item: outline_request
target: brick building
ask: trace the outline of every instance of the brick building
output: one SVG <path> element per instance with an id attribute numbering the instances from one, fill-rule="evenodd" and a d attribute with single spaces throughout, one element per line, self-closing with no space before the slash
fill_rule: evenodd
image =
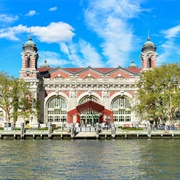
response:
<path id="1" fill-rule="evenodd" d="M 41 67 L 37 67 L 38 55 L 38 50 L 36 45 L 31 38 L 23 45 L 22 60 L 22 67 L 20 71 L 20 78 L 23 78 L 25 81 L 30 83 L 31 89 L 34 97 L 39 99 L 41 103 L 40 120 L 33 116 L 29 119 L 25 120 L 32 126 L 37 125 L 38 122 L 47 124 L 50 122 L 61 126 L 62 124 L 71 123 L 89 124 L 102 123 L 106 121 L 114 122 L 116 126 L 129 126 L 138 123 L 139 119 L 131 109 L 132 104 L 134 103 L 133 98 L 135 91 L 137 90 L 136 83 L 139 79 L 139 74 L 144 70 L 155 67 L 157 58 L 156 47 L 154 43 L 150 41 L 149 36 L 141 49 L 141 56 L 142 67 L 140 68 L 133 62 L 126 68 L 119 67 L 99 68 L 86 67 L 78 68 L 65 68 L 59 67 L 55 68 L 51 68 L 45 60 Z M 22 121 L 20 118 L 18 122 Z"/>

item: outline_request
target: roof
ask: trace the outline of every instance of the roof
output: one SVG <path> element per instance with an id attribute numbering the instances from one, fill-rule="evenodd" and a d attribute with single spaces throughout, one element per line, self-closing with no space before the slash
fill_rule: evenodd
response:
<path id="1" fill-rule="evenodd" d="M 40 73 L 42 72 L 46 72 L 54 68 L 46 67 L 41 67 L 37 69 Z"/>
<path id="2" fill-rule="evenodd" d="M 134 67 L 129 67 L 127 68 L 122 68 L 122 70 L 128 71 L 130 73 L 137 74 L 141 72 L 142 68 Z M 101 73 L 104 73 L 102 74 L 113 72 L 111 71 L 116 70 L 119 68 L 91 68 Z M 66 71 L 67 71 L 73 74 L 76 73 L 81 73 L 82 71 L 88 69 L 86 68 L 61 68 L 64 69 Z M 54 70 L 58 68 L 43 67 L 41 67 L 37 69 L 40 73 L 47 72 L 51 70 Z"/>
<path id="3" fill-rule="evenodd" d="M 126 70 L 132 73 L 133 73 L 137 74 L 141 72 L 142 68 L 134 67 L 129 67 L 124 69 L 126 69 Z"/>
<path id="4" fill-rule="evenodd" d="M 95 102 L 90 100 L 90 101 L 84 103 L 77 106 L 76 109 L 77 109 L 79 113 L 83 112 L 83 111 L 88 109 L 89 108 L 95 110 L 95 111 L 100 113 L 101 112 L 104 110 L 104 106 L 101 105 Z"/>

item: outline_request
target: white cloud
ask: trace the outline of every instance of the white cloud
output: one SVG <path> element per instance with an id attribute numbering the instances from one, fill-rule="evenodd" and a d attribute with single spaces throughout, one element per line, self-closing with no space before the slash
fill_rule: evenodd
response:
<path id="1" fill-rule="evenodd" d="M 91 65 L 89 66 L 96 67 L 103 67 L 103 65 L 101 61 L 101 56 L 96 52 L 95 48 L 90 45 L 92 44 L 85 42 L 87 41 L 81 40 L 80 43 L 80 51 L 82 54 L 87 65 L 87 66 Z"/>
<path id="2" fill-rule="evenodd" d="M 71 41 L 73 36 L 74 36 L 73 30 L 74 30 L 70 25 L 62 22 L 56 22 L 58 23 L 53 22 L 46 26 L 35 26 L 29 27 L 21 25 L 16 26 L 8 28 L 2 29 L 0 29 L 0 38 L 5 38 L 13 40 L 19 40 L 17 36 L 19 36 L 17 35 L 25 32 L 29 34 L 30 28 L 33 35 L 33 36 L 37 36 L 37 37 L 41 42 L 50 43 L 58 43 Z"/>
<path id="3" fill-rule="evenodd" d="M 71 41 L 73 36 L 74 36 L 74 32 L 73 34 L 74 29 L 69 24 L 61 22 L 55 23 L 56 22 L 52 22 L 46 27 L 35 26 L 31 27 L 31 28 L 33 35 L 37 36 L 37 37 L 41 42 L 52 43 L 59 43 L 64 42 Z"/>
<path id="4" fill-rule="evenodd" d="M 91 44 L 82 39 L 80 39 L 78 43 L 74 43 L 72 42 L 68 44 L 64 43 L 60 43 L 60 47 L 61 53 L 65 53 L 63 55 L 69 60 L 67 65 L 70 64 L 71 64 L 77 67 L 84 67 L 88 66 L 95 67 L 103 67 L 104 65 L 102 61 L 101 57 L 98 53 L 95 48 L 91 46 Z"/>
<path id="5" fill-rule="evenodd" d="M 168 62 L 171 57 L 177 54 L 179 54 L 179 42 L 177 45 L 176 41 L 179 40 L 180 40 L 179 38 L 180 32 L 180 25 L 178 25 L 176 26 L 166 30 L 161 31 L 162 35 L 165 37 L 165 41 L 161 44 L 160 48 L 162 51 L 158 58 L 158 65 L 162 65 L 160 64 L 164 63 Z M 177 60 L 178 62 L 178 59 Z"/>
<path id="6" fill-rule="evenodd" d="M 133 51 L 134 41 L 137 38 L 133 34 L 133 28 L 128 21 L 128 20 L 137 16 L 140 12 L 144 11 L 140 6 L 140 0 L 133 0 L 135 1 L 127 0 L 112 0 L 110 1 L 104 0 L 100 1 L 92 1 L 88 7 L 85 12 L 85 19 L 87 24 L 92 30 L 96 32 L 99 37 L 103 40 L 101 46 L 103 50 L 103 55 L 108 58 L 107 65 L 116 66 L 120 66 L 118 65 L 124 66 L 129 58 L 129 54 Z"/>
<path id="7" fill-rule="evenodd" d="M 61 58 L 60 54 L 56 53 L 57 52 L 45 51 L 39 51 L 39 58 L 38 63 L 39 67 L 43 64 L 45 59 L 47 60 L 47 63 L 51 66 L 49 67 L 54 67 L 61 66 L 65 65 L 69 63 L 69 61 L 62 58 Z"/>
<path id="8" fill-rule="evenodd" d="M 170 39 L 168 38 L 173 38 L 179 35 L 180 35 L 180 25 L 178 25 L 176 26 L 171 28 L 167 30 L 162 31 L 162 32 L 165 36 L 165 38 Z"/>
<path id="9" fill-rule="evenodd" d="M 16 41 L 19 40 L 17 36 L 16 35 L 16 34 L 25 32 L 29 32 L 29 28 L 25 27 L 27 26 L 17 25 L 19 26 L 15 26 L 11 28 L 10 26 L 10 28 L 0 29 L 0 38 L 5 38 Z"/>
<path id="10" fill-rule="evenodd" d="M 27 16 L 33 16 L 37 14 L 35 10 L 33 10 L 29 11 L 26 15 Z"/>
<path id="11" fill-rule="evenodd" d="M 50 11 L 55 11 L 59 8 L 55 7 L 53 7 L 48 10 Z"/>
<path id="12" fill-rule="evenodd" d="M 20 18 L 17 16 L 6 14 L 0 14 L 0 22 L 7 23 L 11 23 L 18 20 Z"/>
<path id="13" fill-rule="evenodd" d="M 105 65 L 102 63 L 101 56 L 97 53 L 95 48 L 91 46 L 91 44 L 83 40 L 80 40 L 78 44 L 71 44 L 69 47 L 69 59 L 72 60 L 72 64 L 76 66 L 83 67 L 89 66 L 94 67 L 102 67 Z"/>
<path id="14" fill-rule="evenodd" d="M 60 43 L 60 48 L 61 52 L 66 53 L 64 54 L 69 55 L 69 49 L 67 44 L 65 43 Z"/>

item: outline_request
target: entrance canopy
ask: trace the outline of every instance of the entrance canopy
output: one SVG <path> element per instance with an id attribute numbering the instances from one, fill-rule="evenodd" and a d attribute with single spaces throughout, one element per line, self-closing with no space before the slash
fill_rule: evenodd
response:
<path id="1" fill-rule="evenodd" d="M 86 110 L 89 109 L 91 109 L 95 111 L 100 113 L 105 109 L 104 106 L 101 105 L 95 102 L 90 100 L 90 101 L 84 103 L 77 106 L 76 108 L 79 113 L 81 113 Z"/>
<path id="2" fill-rule="evenodd" d="M 99 120 L 101 124 L 102 122 L 103 124 L 105 116 L 107 119 L 108 117 L 108 121 L 110 122 L 114 122 L 113 117 L 113 112 L 107 109 L 103 106 L 99 104 L 96 102 L 90 100 L 86 102 L 77 106 L 76 108 L 72 110 L 67 112 L 67 122 L 70 123 L 80 123 L 80 117 L 81 113 L 82 113 L 90 109 L 99 113 L 102 115 Z"/>

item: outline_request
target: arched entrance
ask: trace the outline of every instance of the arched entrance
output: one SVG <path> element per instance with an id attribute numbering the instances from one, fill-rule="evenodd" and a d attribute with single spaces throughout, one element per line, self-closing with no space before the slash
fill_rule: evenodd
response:
<path id="1" fill-rule="evenodd" d="M 92 109 L 88 108 L 88 109 L 83 111 L 80 116 L 80 124 L 83 125 L 87 126 L 88 125 L 95 126 L 96 123 L 99 123 L 99 120 L 102 115 L 102 114 Z"/>
<path id="2" fill-rule="evenodd" d="M 86 102 L 77 106 L 76 108 L 72 110 L 67 113 L 67 122 L 70 123 L 77 123 L 81 124 L 82 123 L 85 125 L 90 124 L 88 125 L 94 126 L 97 122 L 99 123 L 103 123 L 105 118 L 109 117 L 108 118 L 108 119 L 111 124 L 114 120 L 113 119 L 113 112 L 107 109 L 105 109 L 105 107 L 91 100 L 90 100 Z"/>
<path id="3" fill-rule="evenodd" d="M 90 93 L 92 92 L 88 92 L 89 94 L 85 96 L 79 101 L 79 106 L 77 106 L 77 108 L 81 107 L 80 105 L 83 104 L 88 107 L 84 110 L 78 110 L 82 112 L 80 114 L 80 123 L 81 125 L 90 126 L 88 125 L 93 126 L 95 126 L 96 123 L 99 123 L 100 119 L 102 115 L 102 113 L 92 108 L 91 105 L 93 104 L 89 105 L 90 104 L 85 102 L 91 101 L 96 102 L 98 105 L 97 106 L 101 105 L 99 103 L 99 99 L 95 96 Z"/>

